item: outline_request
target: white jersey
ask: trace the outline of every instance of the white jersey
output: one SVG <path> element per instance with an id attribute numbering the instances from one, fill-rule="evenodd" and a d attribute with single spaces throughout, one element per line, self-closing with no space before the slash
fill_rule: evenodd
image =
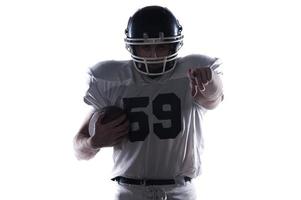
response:
<path id="1" fill-rule="evenodd" d="M 92 68 L 89 75 L 91 76 L 89 88 L 84 99 L 87 104 L 91 105 L 97 110 L 110 105 L 115 105 L 124 108 L 128 114 L 131 126 L 128 138 L 118 145 L 114 147 L 114 165 L 112 177 L 121 176 L 138 179 L 167 179 L 185 176 L 193 178 L 199 175 L 201 171 L 201 155 L 203 150 L 202 127 L 202 118 L 207 110 L 195 102 L 192 97 L 189 80 L 187 74 L 189 68 L 207 67 L 218 59 L 200 55 L 191 55 L 178 59 L 174 70 L 156 79 L 152 79 L 136 71 L 133 65 L 133 61 L 107 61 L 99 63 Z"/>

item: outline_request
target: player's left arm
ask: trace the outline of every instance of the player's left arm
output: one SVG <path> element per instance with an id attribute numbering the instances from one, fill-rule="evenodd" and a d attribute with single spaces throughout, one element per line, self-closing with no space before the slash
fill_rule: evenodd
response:
<path id="1" fill-rule="evenodd" d="M 208 67 L 197 68 L 193 69 L 189 69 L 188 74 L 189 80 L 190 78 L 191 94 L 192 96 L 196 102 L 207 109 L 213 109 L 222 101 L 224 97 L 223 90 L 223 86 L 221 78 L 219 74 L 208 66 Z"/>

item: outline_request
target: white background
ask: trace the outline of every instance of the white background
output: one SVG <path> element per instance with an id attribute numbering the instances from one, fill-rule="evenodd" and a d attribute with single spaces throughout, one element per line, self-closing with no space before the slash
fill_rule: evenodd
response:
<path id="1" fill-rule="evenodd" d="M 72 140 L 90 108 L 83 103 L 82 99 L 87 86 L 87 69 L 99 61 L 109 59 L 129 59 L 130 57 L 124 46 L 123 39 L 128 17 L 141 7 L 154 4 L 168 6 L 178 18 L 184 29 L 185 41 L 180 54 L 199 53 L 222 58 L 224 62 L 224 76 L 225 100 L 216 110 L 209 112 L 206 119 L 205 146 L 203 161 L 203 174 L 195 181 L 198 189 L 199 199 L 213 200 L 220 199 L 230 200 L 278 199 L 301 200 L 301 170 L 300 88 L 301 83 L 299 75 L 301 46 L 300 11 L 296 1 L 288 0 L 248 0 L 158 1 L 149 1 L 51 0 L 5 1 L 0 2 L 0 102 L 0 160 L 0 199 L 6 200 L 33 199 L 73 199 L 107 199 L 114 193 L 114 183 L 109 180 L 112 164 L 111 149 L 103 149 L 92 161 L 79 161 L 75 159 L 72 147 Z"/>

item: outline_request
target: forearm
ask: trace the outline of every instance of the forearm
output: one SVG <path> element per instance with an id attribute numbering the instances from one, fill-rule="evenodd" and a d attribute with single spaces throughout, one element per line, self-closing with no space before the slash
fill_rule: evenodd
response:
<path id="1" fill-rule="evenodd" d="M 88 160 L 92 158 L 98 153 L 99 149 L 100 148 L 95 148 L 91 145 L 91 141 L 89 137 L 85 137 L 87 136 L 81 134 L 77 134 L 75 138 L 74 139 L 74 148 L 76 157 L 80 160 Z"/>

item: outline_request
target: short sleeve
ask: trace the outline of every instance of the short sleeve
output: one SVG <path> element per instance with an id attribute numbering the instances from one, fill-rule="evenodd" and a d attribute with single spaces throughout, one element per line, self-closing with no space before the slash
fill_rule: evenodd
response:
<path id="1" fill-rule="evenodd" d="M 89 84 L 88 89 L 84 97 L 84 102 L 92 106 L 96 109 L 100 109 L 105 106 L 111 104 L 105 94 L 105 88 L 104 88 L 106 84 L 104 80 L 96 79 L 90 71 L 89 76 Z M 99 87 L 100 86 L 102 87 Z"/>
<path id="2" fill-rule="evenodd" d="M 127 86 L 131 80 L 126 75 L 125 71 L 121 62 L 103 62 L 96 65 L 90 69 L 89 74 L 89 84 L 88 88 L 84 97 L 84 102 L 98 110 L 104 107 L 112 105 L 116 105 L 121 106 L 121 100 L 124 95 Z"/>

